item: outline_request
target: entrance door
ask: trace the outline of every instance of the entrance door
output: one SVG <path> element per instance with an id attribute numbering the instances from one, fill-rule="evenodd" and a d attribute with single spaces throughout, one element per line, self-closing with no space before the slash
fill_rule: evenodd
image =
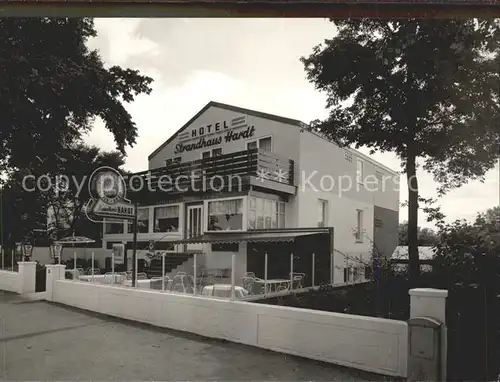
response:
<path id="1" fill-rule="evenodd" d="M 197 205 L 195 206 L 187 206 L 187 227 L 186 238 L 191 239 L 189 238 L 193 238 L 203 235 L 203 230 L 202 226 L 203 222 L 203 205 Z M 198 244 L 187 244 L 187 250 L 202 250 L 202 243 Z"/>

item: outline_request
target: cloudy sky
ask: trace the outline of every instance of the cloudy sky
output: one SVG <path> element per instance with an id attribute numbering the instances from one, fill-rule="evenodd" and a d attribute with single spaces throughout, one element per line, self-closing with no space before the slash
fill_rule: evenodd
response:
<path id="1" fill-rule="evenodd" d="M 136 146 L 128 149 L 126 166 L 133 171 L 147 170 L 147 156 L 211 100 L 301 120 L 306 123 L 326 116 L 324 95 L 317 92 L 305 78 L 305 73 L 299 58 L 310 54 L 314 46 L 335 35 L 335 25 L 323 19 L 191 19 L 99 19 L 95 20 L 98 37 L 89 42 L 90 47 L 98 49 L 106 64 L 135 68 L 154 78 L 153 91 L 150 95 L 140 97 L 127 107 L 138 127 L 139 137 Z M 474 182 L 450 193 L 438 202 L 449 219 L 473 219 L 478 212 L 499 204 L 499 166 L 488 173 L 484 183 Z M 98 120 L 95 127 L 86 138 L 87 142 L 108 150 L 116 148 L 112 137 Z M 429 174 L 419 172 L 419 185 L 422 197 L 434 197 L 436 186 Z M 377 153 L 374 158 L 392 169 L 400 170 L 400 161 L 390 153 Z M 400 197 L 401 201 L 407 200 L 406 182 L 402 176 Z M 400 221 L 407 220 L 407 208 L 401 208 Z M 421 213 L 419 220 L 421 226 L 433 226 L 425 222 L 425 216 Z"/>

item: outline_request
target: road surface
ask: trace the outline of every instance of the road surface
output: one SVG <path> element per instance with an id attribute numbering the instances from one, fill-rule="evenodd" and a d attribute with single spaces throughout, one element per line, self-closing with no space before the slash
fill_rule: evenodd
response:
<path id="1" fill-rule="evenodd" d="M 144 381 L 149 380 L 165 381 L 182 380 L 255 381 L 274 380 L 289 381 L 340 380 L 345 381 L 388 380 L 380 376 L 238 344 L 208 339 L 193 335 L 112 318 L 41 301 L 30 301 L 13 294 L 0 291 L 0 380 L 42 380 L 63 381 L 90 380 Z"/>

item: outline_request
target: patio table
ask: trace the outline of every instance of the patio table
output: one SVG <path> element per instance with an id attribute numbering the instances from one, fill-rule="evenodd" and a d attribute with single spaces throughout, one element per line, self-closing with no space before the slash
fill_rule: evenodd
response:
<path id="1" fill-rule="evenodd" d="M 231 284 L 213 284 L 215 285 L 205 286 L 202 290 L 202 296 L 211 296 L 227 298 L 231 297 Z M 243 298 L 247 296 L 248 292 L 243 288 L 239 286 L 235 286 L 235 298 Z"/>
<path id="2" fill-rule="evenodd" d="M 268 279 L 267 281 L 267 293 L 272 292 L 276 292 L 279 286 L 284 286 L 288 289 L 290 289 L 290 280 L 286 279 Z M 259 280 L 254 282 L 254 285 L 257 285 L 258 290 L 257 290 L 258 293 L 255 293 L 256 292 L 255 288 L 254 290 L 254 295 L 255 294 L 260 294 L 262 289 L 266 283 L 266 281 L 264 280 Z"/>

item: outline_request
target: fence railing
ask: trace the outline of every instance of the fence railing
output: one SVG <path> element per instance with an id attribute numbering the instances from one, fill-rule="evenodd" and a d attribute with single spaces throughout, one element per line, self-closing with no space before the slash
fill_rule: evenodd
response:
<path id="1" fill-rule="evenodd" d="M 262 274 L 237 271 L 242 267 L 237 267 L 237 255 L 233 254 L 231 258 L 231 264 L 224 268 L 215 268 L 210 265 L 210 260 L 206 254 L 196 253 L 178 253 L 162 252 L 161 260 L 155 258 L 150 261 L 149 266 L 143 272 L 139 272 L 136 264 L 136 283 L 133 287 L 133 277 L 131 269 L 124 271 L 118 269 L 113 255 L 111 261 L 111 269 L 105 272 L 95 268 L 84 269 L 78 266 L 75 252 L 73 261 L 66 265 L 66 278 L 79 282 L 85 282 L 130 288 L 149 289 L 161 292 L 183 293 L 209 297 L 237 299 L 253 299 L 264 298 L 275 295 L 281 295 L 318 286 L 315 279 L 315 254 L 311 255 L 311 265 L 312 272 L 306 273 L 300 272 L 295 269 L 297 258 L 293 253 L 290 254 L 289 269 L 283 271 L 281 277 L 270 277 L 268 270 L 269 261 L 268 254 L 264 254 Z M 95 257 L 92 253 L 92 265 Z M 157 262 L 153 269 L 153 261 Z"/>
<path id="2" fill-rule="evenodd" d="M 240 181 L 246 181 L 247 176 L 257 176 L 262 172 L 268 175 L 267 179 L 285 184 L 294 185 L 294 160 L 283 158 L 273 153 L 257 149 L 250 149 L 187 162 L 171 163 L 163 167 L 132 174 L 130 180 L 130 193 L 136 196 L 149 190 L 158 190 L 167 192 L 172 194 L 189 191 L 206 190 L 209 185 L 233 189 L 238 186 Z M 213 184 L 213 177 L 217 177 L 217 181 L 223 185 Z"/>

